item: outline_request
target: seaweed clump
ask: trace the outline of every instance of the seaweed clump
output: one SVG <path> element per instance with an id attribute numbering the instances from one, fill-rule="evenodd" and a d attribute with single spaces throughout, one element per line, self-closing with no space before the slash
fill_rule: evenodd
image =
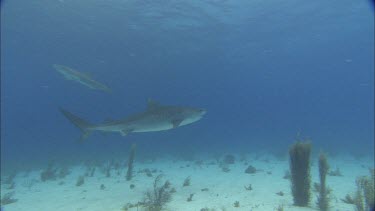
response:
<path id="1" fill-rule="evenodd" d="M 320 180 L 319 193 L 317 204 L 320 210 L 324 211 L 328 210 L 329 206 L 329 200 L 328 193 L 329 195 L 329 190 L 326 185 L 326 178 L 329 168 L 329 167 L 326 155 L 322 153 L 319 157 L 319 176 Z"/>
<path id="2" fill-rule="evenodd" d="M 291 186 L 294 203 L 297 206 L 307 206 L 310 200 L 310 188 L 311 184 L 310 167 L 310 162 L 311 144 L 307 142 L 302 142 L 298 141 L 298 142 L 292 145 L 289 150 L 290 162 L 291 182 Z"/>
<path id="3" fill-rule="evenodd" d="M 145 194 L 145 198 L 143 204 L 149 211 L 160 211 L 164 207 L 166 203 L 170 202 L 172 198 L 172 194 L 170 190 L 171 186 L 170 182 L 167 180 L 162 186 L 161 183 L 162 176 L 160 173 L 155 179 L 153 185 L 153 190 L 147 191 Z"/>
<path id="4" fill-rule="evenodd" d="M 126 180 L 128 181 L 132 179 L 133 175 L 133 170 L 134 166 L 133 166 L 135 154 L 136 146 L 134 143 L 131 147 L 128 163 L 128 168 L 126 176 Z"/>

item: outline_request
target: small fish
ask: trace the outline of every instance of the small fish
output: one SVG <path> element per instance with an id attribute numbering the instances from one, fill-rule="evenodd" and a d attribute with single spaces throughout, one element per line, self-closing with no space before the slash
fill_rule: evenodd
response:
<path id="1" fill-rule="evenodd" d="M 110 121 L 100 124 L 91 124 L 77 116 L 61 108 L 60 109 L 63 115 L 82 131 L 80 141 L 82 141 L 88 137 L 93 131 L 114 132 L 119 132 L 123 136 L 127 135 L 134 132 L 147 132 L 168 130 L 172 129 L 195 122 L 201 119 L 206 112 L 205 109 L 187 107 L 159 105 L 159 103 L 149 100 L 146 111 L 132 115 L 122 120 Z"/>
<path id="2" fill-rule="evenodd" d="M 109 88 L 105 85 L 92 79 L 88 74 L 82 73 L 75 70 L 66 66 L 55 64 L 53 66 L 57 71 L 63 75 L 65 79 L 75 81 L 92 89 L 97 90 L 101 90 L 107 92 L 111 92 L 111 89 Z"/>

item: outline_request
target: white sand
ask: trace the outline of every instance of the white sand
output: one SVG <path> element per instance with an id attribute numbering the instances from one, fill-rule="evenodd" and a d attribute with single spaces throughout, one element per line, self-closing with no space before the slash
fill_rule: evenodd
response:
<path id="1" fill-rule="evenodd" d="M 166 159 L 145 163 L 135 162 L 135 171 L 146 168 L 162 170 L 163 179 L 168 179 L 177 192 L 172 196 L 172 201 L 165 206 L 165 210 L 197 211 L 205 207 L 220 210 L 258 210 L 270 211 L 275 210 L 280 205 L 284 205 L 284 210 L 318 210 L 316 206 L 316 193 L 312 192 L 310 207 L 304 208 L 293 206 L 289 180 L 283 179 L 284 174 L 288 167 L 288 160 L 282 161 L 267 155 L 255 161 L 252 155 L 247 155 L 247 162 L 257 168 L 263 170 L 253 174 L 245 174 L 246 165 L 237 158 L 235 164 L 229 165 L 230 171 L 226 173 L 222 171 L 218 164 L 207 164 L 216 160 L 204 160 L 202 165 L 198 165 L 193 162 L 183 161 L 174 161 Z M 3 206 L 4 211 L 74 211 L 78 210 L 97 211 L 119 211 L 127 203 L 136 203 L 143 200 L 145 191 L 150 190 L 155 177 L 159 173 L 153 173 L 153 177 L 149 177 L 142 173 L 136 173 L 132 181 L 125 181 L 125 169 L 121 170 L 121 175 L 116 175 L 116 171 L 112 170 L 110 179 L 97 170 L 94 177 L 85 177 L 85 183 L 79 187 L 75 186 L 77 177 L 84 174 L 85 166 L 76 166 L 71 168 L 71 173 L 66 178 L 53 181 L 40 182 L 40 171 L 33 171 L 26 176 L 21 171 L 15 179 L 16 187 L 12 190 L 6 189 L 7 185 L 2 185 L 1 195 L 15 190 L 14 198 L 18 199 L 17 202 Z M 327 176 L 327 184 L 332 190 L 331 210 L 354 210 L 353 205 L 343 203 L 340 199 L 345 197 L 346 193 L 353 193 L 356 187 L 355 180 L 357 176 L 369 175 L 368 167 L 374 167 L 372 158 L 357 160 L 349 156 L 342 156 L 328 159 L 332 170 L 339 167 L 343 175 L 342 177 Z M 313 182 L 318 182 L 318 174 L 317 163 L 315 158 L 311 169 Z M 182 187 L 182 183 L 187 176 L 191 176 L 191 186 Z M 191 202 L 186 201 L 191 192 L 195 194 Z M 251 184 L 253 188 L 251 191 L 245 190 L 244 186 Z M 236 208 L 232 205 L 236 201 L 240 201 L 240 207 Z M 100 184 L 105 184 L 106 190 L 100 190 Z M 276 195 L 280 191 L 284 192 L 284 196 Z M 136 188 L 130 189 L 129 184 L 134 184 Z M 202 192 L 202 188 L 208 188 L 208 191 Z M 59 185 L 63 180 L 64 184 Z M 268 175 L 268 171 L 273 172 Z"/>

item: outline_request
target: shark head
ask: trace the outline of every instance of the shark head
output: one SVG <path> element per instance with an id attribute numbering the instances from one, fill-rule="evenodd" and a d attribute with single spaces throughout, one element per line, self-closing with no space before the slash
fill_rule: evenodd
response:
<path id="1" fill-rule="evenodd" d="M 206 114 L 206 110 L 205 109 L 197 108 L 185 108 L 187 107 L 183 108 L 182 116 L 183 120 L 181 123 L 181 125 L 186 125 L 195 122 L 199 120 Z"/>

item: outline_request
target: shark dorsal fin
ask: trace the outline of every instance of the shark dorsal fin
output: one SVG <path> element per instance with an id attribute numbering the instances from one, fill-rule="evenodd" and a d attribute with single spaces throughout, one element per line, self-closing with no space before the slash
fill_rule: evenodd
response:
<path id="1" fill-rule="evenodd" d="M 151 99 L 148 99 L 147 105 L 147 109 L 150 110 L 152 110 L 160 107 L 161 105 L 157 102 Z"/>

